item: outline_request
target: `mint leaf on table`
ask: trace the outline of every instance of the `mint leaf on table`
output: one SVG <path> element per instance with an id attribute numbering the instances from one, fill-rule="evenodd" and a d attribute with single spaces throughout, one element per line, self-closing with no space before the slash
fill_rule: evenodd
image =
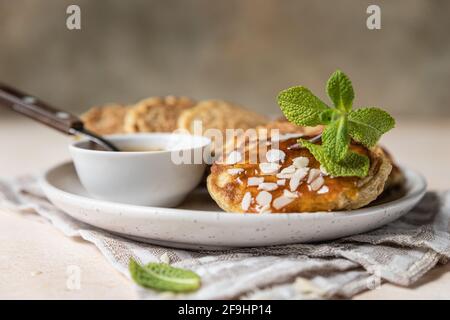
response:
<path id="1" fill-rule="evenodd" d="M 349 111 L 352 109 L 352 105 L 354 98 L 354 92 L 352 84 L 349 78 L 341 71 L 337 70 L 332 74 L 327 83 L 327 93 L 337 109 L 344 111 Z"/>
<path id="2" fill-rule="evenodd" d="M 350 137 L 348 133 L 348 124 L 346 116 L 342 116 L 337 120 L 328 125 L 324 130 L 322 134 L 323 149 L 332 160 L 337 161 L 342 160 L 345 156 L 348 150 L 350 142 Z"/>
<path id="3" fill-rule="evenodd" d="M 370 162 L 368 157 L 349 150 L 344 157 L 344 158 L 337 162 L 329 158 L 326 153 L 323 147 L 319 145 L 312 143 L 306 140 L 300 139 L 299 143 L 308 149 L 314 157 L 318 160 L 321 165 L 325 168 L 326 172 L 332 176 L 337 177 L 341 176 L 343 177 L 350 176 L 363 177 L 367 176 L 370 166 Z"/>
<path id="4" fill-rule="evenodd" d="M 320 114 L 329 108 L 327 105 L 314 95 L 312 94 L 310 90 L 304 87 L 298 86 L 299 87 L 294 87 L 281 91 L 278 96 L 278 103 L 280 106 L 283 113 L 290 122 L 300 126 L 315 126 L 321 124 Z"/>
<path id="5" fill-rule="evenodd" d="M 348 117 L 349 123 L 349 134 L 354 140 L 369 148 L 375 146 L 378 141 L 383 134 L 395 127 L 395 122 L 394 118 L 384 111 L 378 108 L 372 107 L 374 108 L 363 108 L 355 110 L 349 113 Z"/>
<path id="6" fill-rule="evenodd" d="M 143 266 L 138 263 L 134 259 L 130 259 L 129 265 L 129 269 L 132 279 L 138 284 L 144 287 L 154 289 L 160 291 L 183 292 L 195 291 L 200 287 L 201 283 L 200 277 L 192 271 L 173 267 L 167 264 L 161 263 L 150 263 Z"/>

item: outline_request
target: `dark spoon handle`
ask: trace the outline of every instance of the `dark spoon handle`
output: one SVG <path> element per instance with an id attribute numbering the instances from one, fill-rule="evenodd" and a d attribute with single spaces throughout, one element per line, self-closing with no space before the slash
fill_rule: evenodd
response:
<path id="1" fill-rule="evenodd" d="M 59 131 L 68 134 L 74 134 L 75 131 L 83 130 L 83 122 L 77 117 L 64 111 L 58 110 L 41 101 L 33 96 L 23 93 L 18 90 L 2 84 L 0 82 L 0 103 L 23 115 L 27 116 Z"/>

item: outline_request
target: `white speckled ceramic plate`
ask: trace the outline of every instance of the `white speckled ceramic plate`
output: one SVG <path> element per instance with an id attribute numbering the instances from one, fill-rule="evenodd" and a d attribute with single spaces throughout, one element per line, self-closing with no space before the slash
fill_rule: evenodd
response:
<path id="1" fill-rule="evenodd" d="M 198 189 L 189 196 L 179 208 L 166 208 L 137 206 L 97 200 L 89 196 L 80 183 L 72 163 L 65 163 L 46 171 L 41 180 L 41 185 L 48 198 L 59 208 L 71 216 L 88 224 L 146 242 L 180 248 L 209 249 L 229 247 L 247 247 L 312 242 L 334 239 L 375 229 L 400 217 L 409 211 L 419 201 L 426 191 L 426 182 L 422 176 L 410 169 L 403 169 L 406 176 L 406 192 L 396 199 L 361 209 L 343 212 L 301 213 L 283 214 L 241 214 L 227 213 L 218 208 L 205 189 Z"/>

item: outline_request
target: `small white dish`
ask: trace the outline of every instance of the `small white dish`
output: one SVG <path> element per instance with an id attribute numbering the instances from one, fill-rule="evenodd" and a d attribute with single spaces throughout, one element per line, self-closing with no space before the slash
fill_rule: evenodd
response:
<path id="1" fill-rule="evenodd" d="M 45 193 L 53 204 L 74 218 L 97 227 L 147 242 L 172 247 L 198 249 L 211 249 L 233 247 L 250 247 L 324 241 L 369 231 L 379 227 L 401 217 L 413 208 L 423 196 L 426 190 L 425 180 L 420 174 L 408 169 L 403 169 L 406 177 L 406 193 L 396 200 L 352 211 L 338 212 L 276 214 L 245 214 L 227 213 L 218 208 L 204 188 L 194 190 L 178 208 L 148 207 L 114 203 L 92 198 L 80 184 L 72 163 L 64 163 L 45 172 L 40 182 Z"/>
<path id="2" fill-rule="evenodd" d="M 97 199 L 137 205 L 147 205 L 173 207 L 177 205 L 198 185 L 205 171 L 206 163 L 203 159 L 203 152 L 210 144 L 210 139 L 203 137 L 184 134 L 160 133 L 114 135 L 106 137 L 121 150 L 128 150 L 132 149 L 145 150 L 157 149 L 160 151 L 139 151 L 119 152 L 103 151 L 90 149 L 89 140 L 83 140 L 72 143 L 69 148 L 75 165 L 76 171 L 82 184 L 89 194 Z M 190 160 L 180 164 L 183 153 Z M 194 164 L 194 153 L 196 157 Z"/>

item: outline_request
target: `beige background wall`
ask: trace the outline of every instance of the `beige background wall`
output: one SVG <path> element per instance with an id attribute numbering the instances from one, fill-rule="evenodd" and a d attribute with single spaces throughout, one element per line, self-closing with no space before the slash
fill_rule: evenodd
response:
<path id="1" fill-rule="evenodd" d="M 325 99 L 324 84 L 330 73 L 339 67 L 350 75 L 355 85 L 358 105 L 379 105 L 399 116 L 450 116 L 450 0 L 412 0 L 378 1 L 344 0 L 339 1 L 239 0 L 216 1 L 206 0 L 125 1 L 121 0 L 14 0 L 0 0 L 0 81 L 16 85 L 64 108 L 79 112 L 94 104 L 100 104 L 111 101 L 132 102 L 147 96 L 173 93 L 202 98 L 218 97 L 234 101 L 267 113 L 277 112 L 275 97 L 279 90 L 297 84 L 304 84 Z M 67 31 L 65 24 L 67 4 L 80 4 L 82 12 L 82 31 Z M 366 28 L 366 8 L 371 3 L 380 5 L 382 10 L 382 30 L 372 32 Z"/>

